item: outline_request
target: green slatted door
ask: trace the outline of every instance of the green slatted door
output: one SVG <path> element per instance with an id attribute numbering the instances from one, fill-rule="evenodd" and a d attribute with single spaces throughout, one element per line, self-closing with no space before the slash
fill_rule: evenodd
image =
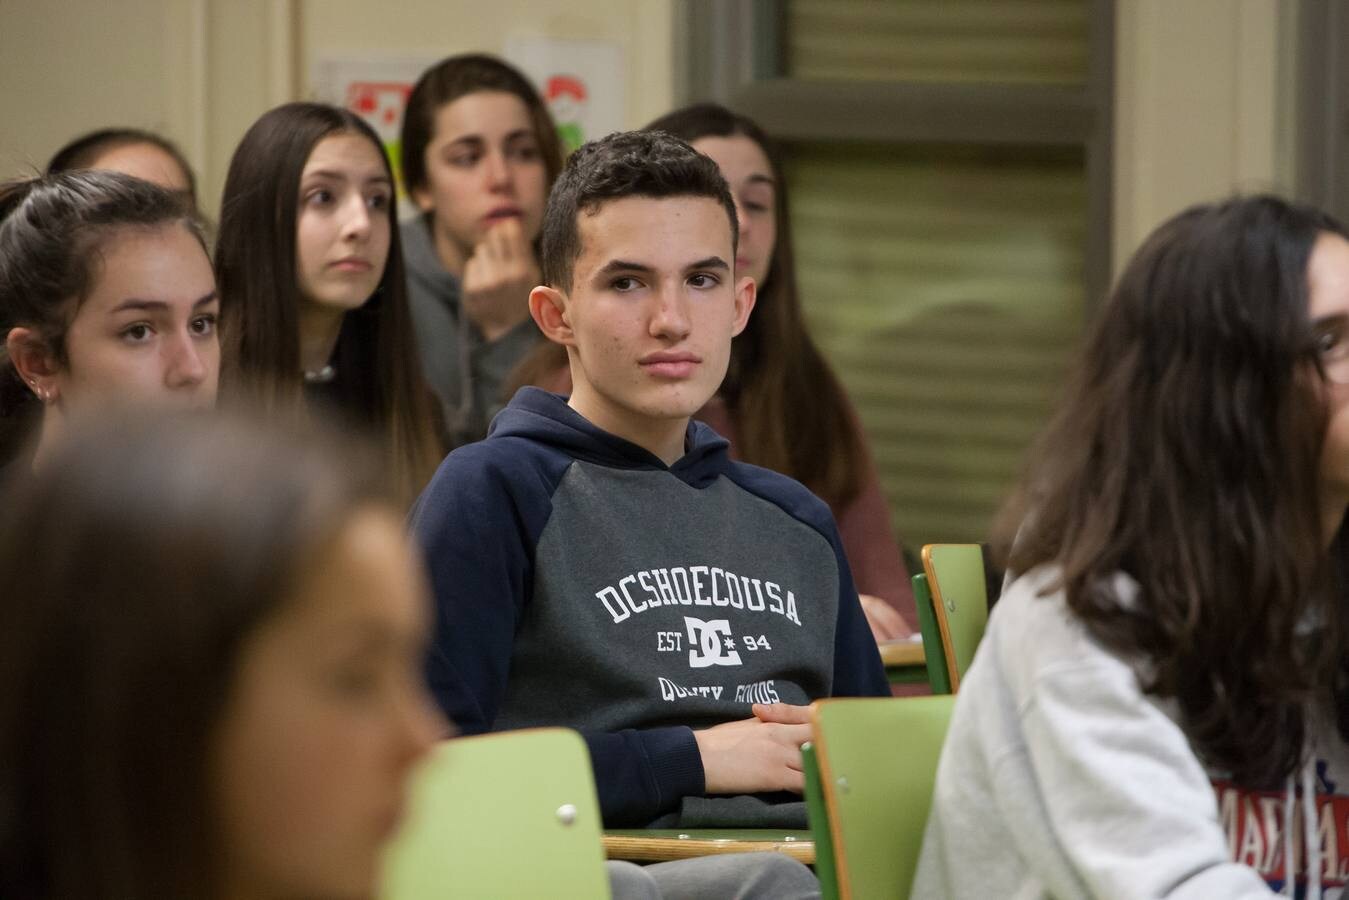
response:
<path id="1" fill-rule="evenodd" d="M 786 68 L 788 76 L 801 79 L 949 83 L 1030 84 L 1080 84 L 1085 80 L 1088 64 L 1088 8 L 1081 0 L 826 0 L 789 0 L 786 6 Z"/>
<path id="2" fill-rule="evenodd" d="M 809 139 L 799 134 L 787 143 L 789 185 L 799 278 L 811 328 L 854 399 L 872 444 L 897 531 L 908 544 L 984 541 L 993 515 L 1020 473 L 1026 448 L 1047 418 L 1084 321 L 1089 199 L 1085 143 L 1075 137 L 1019 145 L 1015 140 L 869 143 L 849 140 L 845 134 Z M 781 75 L 798 83 L 857 84 L 858 119 L 880 84 L 997 91 L 1011 85 L 1045 91 L 1081 91 L 1088 77 L 1088 2 L 1081 0 L 788 0 L 781 21 Z M 975 103 L 983 115 L 1015 117 L 1015 106 L 989 111 Z"/>
<path id="3" fill-rule="evenodd" d="M 870 437 L 897 530 L 910 544 L 983 540 L 992 514 L 1019 473 L 1026 447 L 1045 420 L 1082 325 L 1085 210 L 1084 166 L 1076 151 L 1027 153 L 818 144 L 794 146 L 789 165 L 793 222 L 802 292 L 812 330 L 844 380 Z"/>

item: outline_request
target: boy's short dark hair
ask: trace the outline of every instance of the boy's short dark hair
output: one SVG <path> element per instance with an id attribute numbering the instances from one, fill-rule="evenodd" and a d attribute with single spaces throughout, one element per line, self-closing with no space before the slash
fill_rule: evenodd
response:
<path id="1" fill-rule="evenodd" d="M 630 197 L 662 198 L 677 197 L 705 197 L 720 202 L 728 215 L 733 247 L 738 248 L 738 219 L 730 190 L 716 163 L 684 141 L 660 131 L 619 132 L 581 146 L 571 157 L 550 192 L 541 232 L 541 265 L 543 282 L 557 289 L 570 290 L 574 264 L 581 252 L 578 217 L 581 212 L 592 213 L 604 202 Z"/>

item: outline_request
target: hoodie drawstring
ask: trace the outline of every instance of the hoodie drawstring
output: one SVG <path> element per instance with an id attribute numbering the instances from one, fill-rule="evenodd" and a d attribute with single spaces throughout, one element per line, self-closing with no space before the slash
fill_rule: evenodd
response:
<path id="1" fill-rule="evenodd" d="M 1285 880 L 1280 895 L 1291 898 L 1295 896 L 1296 871 L 1293 847 L 1295 788 L 1294 779 L 1290 776 L 1286 779 L 1283 809 L 1283 822 L 1282 837 Z"/>
<path id="2" fill-rule="evenodd" d="M 1303 831 L 1306 864 L 1308 876 L 1307 900 L 1321 900 L 1322 895 L 1321 874 L 1321 852 L 1316 801 L 1314 762 L 1310 757 L 1303 765 L 1301 773 L 1302 789 Z"/>

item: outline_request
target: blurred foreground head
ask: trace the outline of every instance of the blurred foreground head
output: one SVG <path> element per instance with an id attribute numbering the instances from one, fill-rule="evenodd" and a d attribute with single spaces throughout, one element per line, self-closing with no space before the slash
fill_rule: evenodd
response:
<path id="1" fill-rule="evenodd" d="M 277 430 L 240 416 L 188 414 L 151 419 L 77 422 L 40 468 L 4 486 L 0 524 L 0 782 L 0 897 L 361 896 L 373 885 L 379 847 L 399 819 L 403 776 L 440 729 L 422 690 L 420 670 L 427 601 L 419 564 L 373 467 L 340 435 Z"/>

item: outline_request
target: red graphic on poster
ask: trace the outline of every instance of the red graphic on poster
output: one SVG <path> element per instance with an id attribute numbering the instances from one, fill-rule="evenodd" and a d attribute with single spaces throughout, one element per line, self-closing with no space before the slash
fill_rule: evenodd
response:
<path id="1" fill-rule="evenodd" d="M 371 82 L 355 81 L 348 84 L 345 106 L 360 115 L 383 136 L 392 136 L 400 126 L 403 110 L 412 88 L 412 84 L 401 82 Z"/>
<path id="2" fill-rule="evenodd" d="M 582 144 L 586 138 L 582 124 L 582 120 L 588 98 L 586 86 L 582 79 L 573 75 L 562 74 L 550 76 L 545 85 L 545 99 L 564 145 L 564 153 L 570 153 Z"/>
<path id="3" fill-rule="evenodd" d="M 369 81 L 353 80 L 346 86 L 345 107 L 360 116 L 375 130 L 382 143 L 401 194 L 403 193 L 402 182 L 400 144 L 400 130 L 403 115 L 413 84 L 405 81 Z"/>

